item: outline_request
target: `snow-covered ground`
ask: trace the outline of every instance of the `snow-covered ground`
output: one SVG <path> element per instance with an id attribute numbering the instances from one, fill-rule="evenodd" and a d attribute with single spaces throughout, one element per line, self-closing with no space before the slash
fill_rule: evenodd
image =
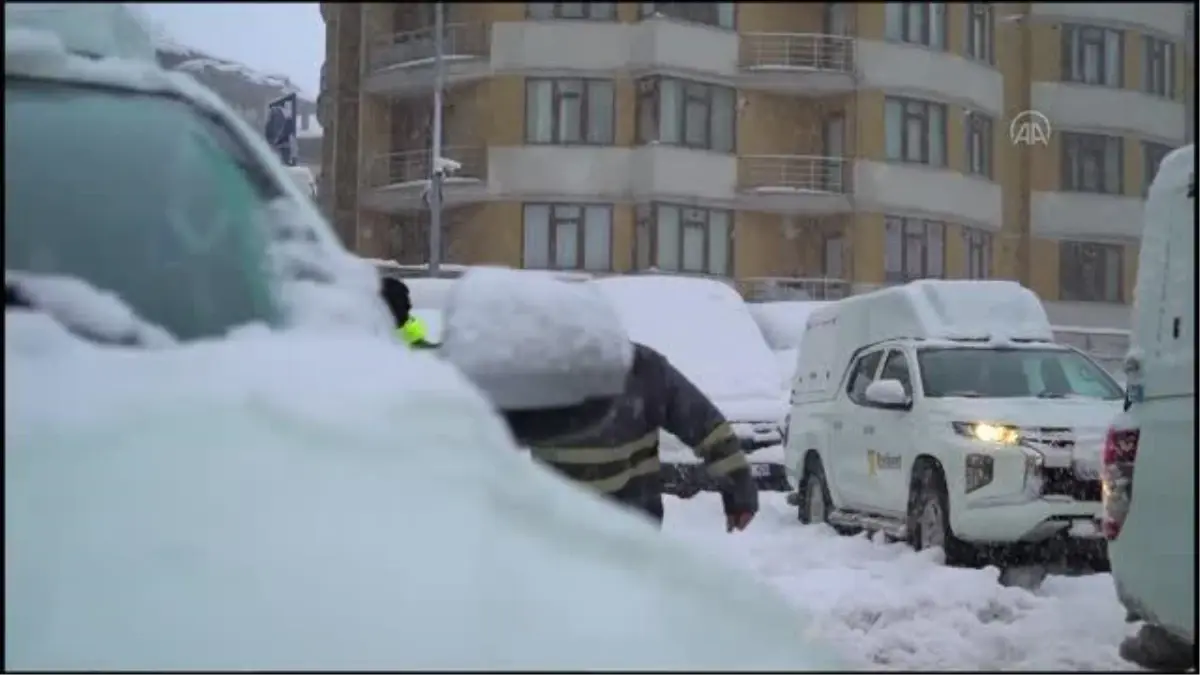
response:
<path id="1" fill-rule="evenodd" d="M 1036 592 L 998 585 L 996 568 L 978 570 L 943 567 L 935 552 L 915 553 L 905 545 L 875 542 L 863 536 L 841 537 L 825 526 L 804 526 L 797 522 L 794 508 L 786 505 L 784 494 L 762 493 L 762 510 L 747 531 L 733 535 L 724 532 L 720 500 L 715 493 L 703 493 L 689 500 L 666 498 L 666 532 L 710 551 L 769 583 L 794 603 L 812 613 L 815 637 L 840 649 L 853 668 L 900 670 L 1040 670 L 1105 671 L 1137 669 L 1116 654 L 1121 639 L 1133 630 L 1124 621 L 1125 612 L 1116 597 L 1111 576 L 1049 577 Z"/>

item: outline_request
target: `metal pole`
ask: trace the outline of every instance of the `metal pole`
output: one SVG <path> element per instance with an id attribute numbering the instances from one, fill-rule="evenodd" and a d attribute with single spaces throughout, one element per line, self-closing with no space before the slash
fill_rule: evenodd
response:
<path id="1" fill-rule="evenodd" d="M 442 142 L 444 63 L 443 57 L 444 39 L 444 15 L 442 2 L 434 2 L 435 17 L 434 26 L 434 88 L 432 141 L 430 167 L 431 171 L 429 193 L 430 220 L 429 255 L 429 275 L 436 278 L 440 272 L 442 228 L 441 212 L 442 208 L 442 184 L 443 172 L 439 164 L 442 153 Z"/>

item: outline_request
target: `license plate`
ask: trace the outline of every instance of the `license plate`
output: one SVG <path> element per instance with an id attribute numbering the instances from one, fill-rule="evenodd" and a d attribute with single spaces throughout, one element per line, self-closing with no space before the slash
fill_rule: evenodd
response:
<path id="1" fill-rule="evenodd" d="M 760 478 L 771 476 L 771 464 L 763 464 L 750 464 L 752 478 Z"/>

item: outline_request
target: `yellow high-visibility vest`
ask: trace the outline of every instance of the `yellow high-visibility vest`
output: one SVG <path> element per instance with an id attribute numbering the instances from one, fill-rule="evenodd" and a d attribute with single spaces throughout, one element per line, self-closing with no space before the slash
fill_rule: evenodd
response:
<path id="1" fill-rule="evenodd" d="M 427 330 L 425 323 L 415 316 L 410 316 L 402 326 L 396 329 L 396 334 L 404 343 L 410 347 L 420 342 L 426 342 Z"/>

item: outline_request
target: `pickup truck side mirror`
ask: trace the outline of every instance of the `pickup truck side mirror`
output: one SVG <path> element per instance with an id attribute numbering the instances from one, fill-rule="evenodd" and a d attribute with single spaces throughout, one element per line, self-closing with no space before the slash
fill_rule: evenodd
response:
<path id="1" fill-rule="evenodd" d="M 867 402 L 881 408 L 897 410 L 907 410 L 912 408 L 911 400 L 900 381 L 892 379 L 876 380 L 869 384 L 864 393 Z"/>

